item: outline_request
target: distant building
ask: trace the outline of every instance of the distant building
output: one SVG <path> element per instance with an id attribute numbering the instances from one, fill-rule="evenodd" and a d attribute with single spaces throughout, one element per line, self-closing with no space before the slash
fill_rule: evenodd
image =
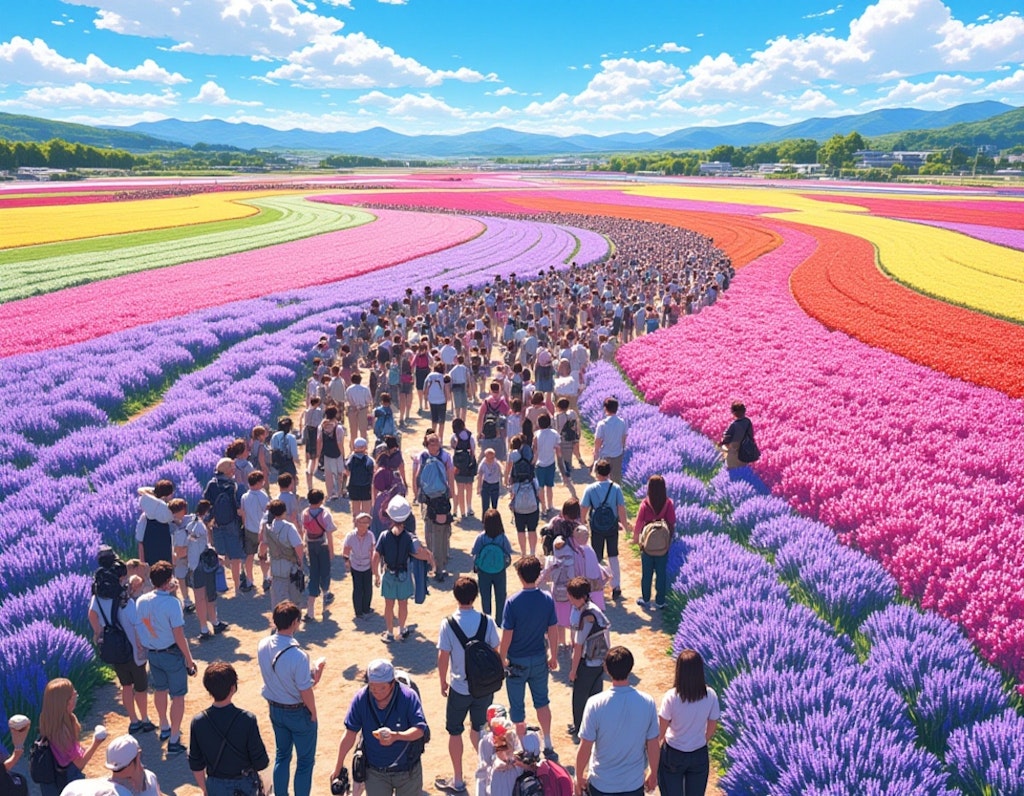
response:
<path id="1" fill-rule="evenodd" d="M 854 153 L 855 163 L 855 168 L 862 169 L 878 168 L 888 169 L 897 164 L 903 165 L 911 169 L 918 169 L 926 162 L 929 155 L 933 154 L 933 151 L 896 151 L 888 152 L 876 150 L 859 150 Z"/>
<path id="2" fill-rule="evenodd" d="M 710 162 L 701 162 L 699 165 L 699 173 L 702 175 L 727 175 L 732 173 L 732 166 L 730 162 L 712 161 Z"/>
<path id="3" fill-rule="evenodd" d="M 19 167 L 17 171 L 16 178 L 19 180 L 49 181 L 53 176 L 67 174 L 66 170 L 43 167 Z"/>

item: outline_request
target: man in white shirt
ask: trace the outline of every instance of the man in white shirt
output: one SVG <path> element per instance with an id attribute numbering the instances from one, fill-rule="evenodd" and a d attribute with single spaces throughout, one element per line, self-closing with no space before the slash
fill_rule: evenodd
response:
<path id="1" fill-rule="evenodd" d="M 536 468 L 535 472 L 540 492 L 540 509 L 542 514 L 553 510 L 553 490 L 557 469 L 556 458 L 560 450 L 561 437 L 552 427 L 552 417 L 546 413 L 540 415 L 537 422 L 539 429 L 534 438 L 534 447 L 536 454 Z"/>
<path id="2" fill-rule="evenodd" d="M 466 788 L 463 773 L 463 735 L 466 715 L 470 716 L 470 736 L 473 750 L 478 747 L 480 730 L 485 726 L 487 709 L 493 701 L 495 692 L 479 697 L 472 697 L 466 671 L 466 658 L 465 647 L 452 626 L 454 621 L 467 640 L 478 638 L 482 622 L 485 629 L 483 635 L 483 641 L 497 653 L 501 641 L 496 624 L 492 618 L 475 610 L 473 606 L 479 593 L 478 583 L 471 577 L 462 576 L 457 579 L 453 588 L 453 594 L 458 604 L 458 611 L 451 617 L 447 617 L 442 621 L 439 635 L 437 664 L 442 696 L 446 698 L 446 730 L 449 736 L 449 752 L 453 766 L 453 778 L 437 777 L 435 787 L 450 793 L 464 793 Z"/>
<path id="3" fill-rule="evenodd" d="M 659 724 L 655 702 L 651 696 L 632 687 L 628 678 L 635 662 L 631 653 L 626 647 L 612 647 L 605 658 L 605 668 L 612 680 L 612 688 L 590 698 L 585 707 L 579 731 L 580 744 L 576 759 L 575 794 L 579 796 L 589 790 L 590 796 L 643 796 L 644 789 L 652 793 L 656 787 L 660 750 L 658 743 Z"/>
<path id="4" fill-rule="evenodd" d="M 607 460 L 611 466 L 610 479 L 618 484 L 622 484 L 622 465 L 627 436 L 627 426 L 624 420 L 617 416 L 619 405 L 618 399 L 609 396 L 604 402 L 605 417 L 599 421 L 595 430 L 594 455 L 593 461 L 594 465 L 601 459 Z"/>
<path id="5" fill-rule="evenodd" d="M 348 411 L 350 442 L 350 446 L 354 447 L 355 440 L 360 437 L 364 438 L 368 437 L 368 414 L 374 399 L 368 387 L 362 384 L 362 375 L 358 372 L 353 372 L 351 376 L 351 383 L 346 392 L 346 399 L 348 403 Z"/>

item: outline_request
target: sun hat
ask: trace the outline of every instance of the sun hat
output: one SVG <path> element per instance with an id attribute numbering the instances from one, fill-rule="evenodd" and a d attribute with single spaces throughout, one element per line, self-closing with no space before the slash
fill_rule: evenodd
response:
<path id="1" fill-rule="evenodd" d="M 389 683 L 395 681 L 395 671 L 391 662 L 385 659 L 374 659 L 369 664 L 367 668 L 367 678 L 369 683 Z"/>
<path id="2" fill-rule="evenodd" d="M 131 735 L 123 735 L 114 739 L 107 747 L 105 768 L 115 772 L 120 771 L 133 763 L 140 751 L 140 746 L 137 740 Z"/>
<path id="3" fill-rule="evenodd" d="M 394 496 L 388 504 L 386 511 L 389 518 L 396 523 L 402 523 L 411 515 L 411 508 L 407 500 L 401 496 Z"/>

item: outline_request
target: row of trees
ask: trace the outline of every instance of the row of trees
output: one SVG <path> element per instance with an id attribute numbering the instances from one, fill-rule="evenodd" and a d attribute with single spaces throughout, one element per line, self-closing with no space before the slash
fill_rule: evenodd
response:
<path id="1" fill-rule="evenodd" d="M 57 138 L 44 143 L 0 140 L 0 170 L 12 171 L 22 167 L 45 167 L 62 169 L 91 168 L 131 169 L 135 164 L 137 159 L 127 151 L 95 147 L 78 143 L 70 143 Z"/>
<path id="2" fill-rule="evenodd" d="M 444 166 L 448 164 L 442 162 L 422 160 L 381 159 L 382 158 L 345 154 L 329 156 L 321 160 L 319 166 L 323 168 L 345 169 L 350 168 L 421 168 L 435 166 Z"/>

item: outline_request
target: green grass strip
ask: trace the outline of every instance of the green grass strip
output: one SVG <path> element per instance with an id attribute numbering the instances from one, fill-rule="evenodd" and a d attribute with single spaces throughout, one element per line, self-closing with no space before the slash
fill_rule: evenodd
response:
<path id="1" fill-rule="evenodd" d="M 160 268 L 257 249 L 365 224 L 375 219 L 371 213 L 353 208 L 309 201 L 300 196 L 277 196 L 243 202 L 261 209 L 257 215 L 242 219 L 82 240 L 0 251 L 0 303 L 11 301 L 130 273 Z"/>

